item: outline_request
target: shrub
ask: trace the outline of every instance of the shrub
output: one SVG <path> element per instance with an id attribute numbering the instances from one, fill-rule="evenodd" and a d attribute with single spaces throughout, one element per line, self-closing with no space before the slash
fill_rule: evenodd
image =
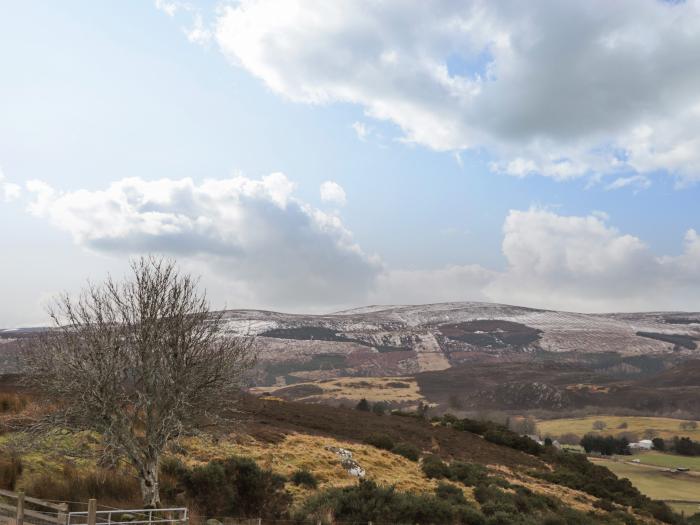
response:
<path id="1" fill-rule="evenodd" d="M 394 443 L 393 439 L 389 436 L 385 434 L 373 434 L 366 438 L 365 441 L 366 443 L 378 448 L 390 451 L 394 448 Z"/>
<path id="2" fill-rule="evenodd" d="M 368 412 L 370 411 L 370 405 L 366 398 L 362 398 L 357 404 L 355 407 L 356 410 Z"/>
<path id="3" fill-rule="evenodd" d="M 294 472 L 291 477 L 291 481 L 295 484 L 300 486 L 304 486 L 310 488 L 317 488 L 317 481 L 316 477 L 312 473 L 307 470 L 303 469 L 299 469 Z"/>
<path id="4" fill-rule="evenodd" d="M 324 516 L 333 522 L 341 521 L 362 522 L 369 521 L 387 523 L 453 523 L 461 507 L 457 507 L 448 500 L 442 499 L 434 495 L 405 493 L 397 491 L 392 487 L 382 487 L 371 481 L 361 480 L 357 486 L 329 489 L 313 496 L 303 504 L 296 516 L 298 522 L 313 520 L 318 522 L 320 517 Z"/>
<path id="5" fill-rule="evenodd" d="M 624 421 L 620 423 L 617 428 L 620 429 L 627 429 L 628 427 L 628 423 L 625 421 Z"/>
<path id="6" fill-rule="evenodd" d="M 592 426 L 593 430 L 595 430 L 599 431 L 604 430 L 607 426 L 607 425 L 604 421 L 600 420 L 597 420 L 593 422 Z"/>
<path id="7" fill-rule="evenodd" d="M 442 482 L 440 482 L 435 490 L 436 495 L 440 498 L 451 502 L 457 504 L 465 504 L 468 502 L 464 496 L 463 492 L 460 488 L 450 484 Z"/>
<path id="8" fill-rule="evenodd" d="M 383 415 L 387 412 L 389 407 L 387 403 L 382 401 L 378 401 L 380 402 L 375 402 L 372 406 L 372 412 L 378 415 Z"/>
<path id="9" fill-rule="evenodd" d="M 234 456 L 225 460 L 213 460 L 206 465 L 197 467 L 186 472 L 182 481 L 188 495 L 204 515 L 224 515 L 234 517 L 254 517 L 277 518 L 285 513 L 291 500 L 290 496 L 284 489 L 284 478 L 267 469 L 263 470 L 250 458 Z"/>
<path id="10" fill-rule="evenodd" d="M 505 446 L 534 455 L 539 455 L 541 452 L 543 447 L 528 437 L 516 434 L 504 428 L 488 430 L 484 435 L 484 439 L 493 443 Z"/>
<path id="11" fill-rule="evenodd" d="M 467 486 L 473 486 L 483 481 L 487 478 L 487 470 L 481 465 L 455 461 L 449 467 L 449 475 L 450 479 L 460 482 Z"/>
<path id="12" fill-rule="evenodd" d="M 412 461 L 418 461 L 420 454 L 420 450 L 415 445 L 408 443 L 399 443 L 393 447 L 392 452 L 400 455 Z"/>
<path id="13" fill-rule="evenodd" d="M 429 478 L 441 479 L 449 477 L 450 473 L 449 467 L 436 455 L 430 455 L 423 458 L 422 469 L 425 475 Z"/>

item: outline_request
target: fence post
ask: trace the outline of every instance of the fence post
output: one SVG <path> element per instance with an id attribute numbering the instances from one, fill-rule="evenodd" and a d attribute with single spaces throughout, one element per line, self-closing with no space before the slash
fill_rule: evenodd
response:
<path id="1" fill-rule="evenodd" d="M 16 525 L 23 525 L 24 513 L 25 495 L 23 491 L 19 491 L 17 498 L 17 506 L 16 521 Z"/>
<path id="2" fill-rule="evenodd" d="M 88 504 L 88 508 L 87 525 L 96 525 L 96 516 L 97 506 L 96 499 L 90 498 Z"/>
<path id="3" fill-rule="evenodd" d="M 64 503 L 60 503 L 62 504 L 59 504 L 60 509 L 57 518 L 57 522 L 61 525 L 67 525 L 68 513 L 68 504 Z"/>

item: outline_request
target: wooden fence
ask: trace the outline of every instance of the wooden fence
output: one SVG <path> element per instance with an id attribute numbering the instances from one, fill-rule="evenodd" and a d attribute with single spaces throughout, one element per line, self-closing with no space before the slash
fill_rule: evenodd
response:
<path id="1" fill-rule="evenodd" d="M 27 496 L 22 492 L 14 492 L 0 489 L 0 520 L 15 525 L 67 525 L 68 517 L 68 505 L 65 503 L 54 503 L 39 499 Z"/>
<path id="2" fill-rule="evenodd" d="M 55 503 L 27 496 L 22 492 L 14 492 L 0 489 L 0 525 L 155 525 L 186 525 L 189 519 L 187 508 L 145 509 L 119 509 L 97 510 L 97 503 L 95 499 L 90 499 L 86 511 L 78 511 L 70 512 L 67 503 Z"/>

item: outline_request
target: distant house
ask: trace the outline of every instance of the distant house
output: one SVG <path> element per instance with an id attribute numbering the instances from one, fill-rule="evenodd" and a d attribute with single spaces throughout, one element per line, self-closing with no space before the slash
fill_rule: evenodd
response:
<path id="1" fill-rule="evenodd" d="M 643 439 L 638 442 L 632 443 L 629 446 L 630 449 L 643 450 L 650 450 L 653 448 L 653 444 L 652 440 L 647 439 Z"/>

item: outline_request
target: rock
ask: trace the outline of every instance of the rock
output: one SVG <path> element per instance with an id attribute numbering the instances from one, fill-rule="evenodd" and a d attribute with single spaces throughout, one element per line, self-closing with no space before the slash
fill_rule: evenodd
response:
<path id="1" fill-rule="evenodd" d="M 326 449 L 337 454 L 341 460 L 341 466 L 352 476 L 360 478 L 364 478 L 367 472 L 353 459 L 351 451 L 341 448 L 328 446 Z"/>

